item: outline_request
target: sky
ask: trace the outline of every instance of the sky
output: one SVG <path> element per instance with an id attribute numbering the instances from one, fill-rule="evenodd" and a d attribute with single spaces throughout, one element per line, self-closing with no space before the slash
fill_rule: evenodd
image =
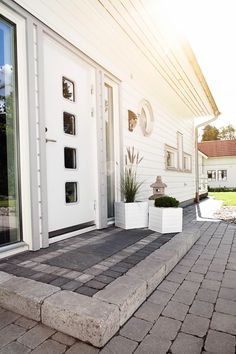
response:
<path id="1" fill-rule="evenodd" d="M 236 129 L 236 0 L 159 0 L 160 4 L 168 15 L 171 21 L 187 38 L 193 50 L 215 100 L 221 115 L 213 124 L 219 128 L 224 125 L 233 124 Z"/>

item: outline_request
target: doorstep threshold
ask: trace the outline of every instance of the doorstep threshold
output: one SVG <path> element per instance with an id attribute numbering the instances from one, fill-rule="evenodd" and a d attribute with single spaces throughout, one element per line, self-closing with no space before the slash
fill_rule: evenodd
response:
<path id="1" fill-rule="evenodd" d="M 133 314 L 169 273 L 200 237 L 200 233 L 199 229 L 189 228 L 174 236 L 172 239 L 141 261 L 124 275 L 118 278 L 102 290 L 96 293 L 92 298 L 84 295 L 64 290 L 52 285 L 39 282 L 30 279 L 19 277 L 0 271 L 0 306 L 42 323 L 52 328 L 74 337 L 82 341 L 87 342 L 96 347 L 102 347 L 116 334 L 119 329 Z"/>

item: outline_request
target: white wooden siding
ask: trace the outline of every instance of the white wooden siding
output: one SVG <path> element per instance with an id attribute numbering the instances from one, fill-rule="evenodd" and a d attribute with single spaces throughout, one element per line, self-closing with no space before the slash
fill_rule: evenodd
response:
<path id="1" fill-rule="evenodd" d="M 194 134 L 193 118 L 198 115 L 211 113 L 211 108 L 202 88 L 180 46 L 166 52 L 155 46 L 155 54 L 148 43 L 149 52 L 143 37 L 143 33 L 139 33 L 137 23 L 127 27 L 127 15 L 119 16 L 116 8 L 112 10 L 115 17 L 111 16 L 101 4 L 108 6 L 108 2 L 93 0 L 72 0 L 68 1 L 58 0 L 17 0 L 18 3 L 106 69 L 121 80 L 121 116 L 123 129 L 124 151 L 126 146 L 135 146 L 145 158 L 140 167 L 140 178 L 145 180 L 142 193 L 140 199 L 146 199 L 152 192 L 149 186 L 155 179 L 157 175 L 161 175 L 164 182 L 168 185 L 166 193 L 173 196 L 182 201 L 194 198 L 195 188 Z M 127 130 L 127 109 L 137 112 L 139 102 L 145 98 L 151 103 L 155 118 L 155 125 L 153 133 L 150 137 L 144 137 L 138 126 L 132 134 Z M 176 136 L 177 130 L 183 134 L 183 143 L 184 151 L 192 156 L 192 173 L 176 172 L 165 170 L 164 151 L 164 145 L 178 146 Z"/>

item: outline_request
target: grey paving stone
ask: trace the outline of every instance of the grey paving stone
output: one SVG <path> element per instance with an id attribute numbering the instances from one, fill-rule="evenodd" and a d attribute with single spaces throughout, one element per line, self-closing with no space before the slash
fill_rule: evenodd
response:
<path id="1" fill-rule="evenodd" d="M 234 301 L 228 300 L 226 299 L 218 298 L 216 303 L 215 310 L 216 312 L 225 313 L 223 314 L 228 314 L 236 316 L 236 302 Z"/>
<path id="2" fill-rule="evenodd" d="M 36 348 L 38 346 L 47 339 L 55 333 L 55 330 L 52 329 L 43 325 L 39 324 L 31 329 L 20 338 L 19 339 L 18 341 L 28 347 L 32 349 Z"/>
<path id="3" fill-rule="evenodd" d="M 171 300 L 166 307 L 162 313 L 164 317 L 165 316 L 170 317 L 177 320 L 183 321 L 188 311 L 189 307 L 190 306 L 174 301 Z"/>
<path id="4" fill-rule="evenodd" d="M 206 350 L 213 353 L 220 354 L 226 353 L 229 354 L 234 354 L 235 352 L 235 337 L 229 334 L 223 333 L 217 331 L 209 330 L 209 331 L 206 338 L 205 345 L 205 350 Z"/>
<path id="5" fill-rule="evenodd" d="M 166 280 L 181 284 L 185 278 L 185 274 L 183 274 L 172 271 L 166 278 Z"/>
<path id="6" fill-rule="evenodd" d="M 88 344 L 81 342 L 76 342 L 71 348 L 67 350 L 65 354 L 96 354 L 100 351 L 98 349 Z"/>
<path id="7" fill-rule="evenodd" d="M 186 276 L 188 272 L 189 272 L 191 268 L 190 266 L 186 266 L 180 265 L 179 264 L 172 270 L 178 273 L 185 274 Z"/>
<path id="8" fill-rule="evenodd" d="M 78 288 L 83 285 L 83 283 L 75 280 L 72 280 L 68 282 L 68 278 L 67 281 L 67 282 L 60 287 L 64 290 L 66 290 L 73 291 L 77 289 Z"/>
<path id="9" fill-rule="evenodd" d="M 100 354 L 125 354 L 132 354 L 138 345 L 138 343 L 134 341 L 119 335 L 111 339 L 111 340 L 100 352 Z"/>
<path id="10" fill-rule="evenodd" d="M 220 289 L 219 296 L 221 298 L 230 299 L 228 300 L 236 301 L 236 289 L 233 289 L 221 287 Z"/>
<path id="11" fill-rule="evenodd" d="M 176 292 L 172 298 L 173 301 L 176 301 L 187 305 L 191 305 L 195 297 L 196 293 L 192 291 L 183 290 L 179 288 Z"/>
<path id="12" fill-rule="evenodd" d="M 151 328 L 152 327 L 152 323 L 150 322 L 148 322 L 138 318 L 132 317 L 124 326 L 120 331 L 120 335 L 135 341 L 142 341 Z"/>
<path id="13" fill-rule="evenodd" d="M 179 285 L 180 284 L 169 281 L 165 280 L 156 288 L 159 290 L 167 292 L 171 294 L 174 294 L 179 286 Z"/>
<path id="14" fill-rule="evenodd" d="M 156 304 L 162 305 L 166 305 L 168 303 L 172 296 L 173 295 L 159 290 L 157 290 L 153 292 L 153 293 L 148 299 L 149 302 L 152 302 Z"/>
<path id="15" fill-rule="evenodd" d="M 200 338 L 195 337 L 191 335 L 183 333 L 179 333 L 177 337 L 171 347 L 171 353 L 174 354 L 200 354 L 202 349 L 203 344 L 203 340 Z"/>
<path id="16" fill-rule="evenodd" d="M 236 270 L 236 263 L 228 263 L 226 267 L 228 270 Z"/>
<path id="17" fill-rule="evenodd" d="M 210 327 L 213 329 L 230 334 L 236 335 L 236 317 L 226 314 L 215 312 L 214 311 Z"/>
<path id="18" fill-rule="evenodd" d="M 181 328 L 181 331 L 186 333 L 194 335 L 199 337 L 203 337 L 206 335 L 209 325 L 210 322 L 209 319 L 201 317 L 191 314 L 187 314 L 186 318 L 185 319 Z"/>
<path id="19" fill-rule="evenodd" d="M 221 281 L 223 277 L 223 273 L 222 272 L 208 271 L 205 277 L 205 279 L 215 280 L 217 281 Z"/>
<path id="20" fill-rule="evenodd" d="M 92 280 L 91 280 L 85 284 L 87 286 L 91 288 L 97 289 L 99 290 L 103 289 L 106 285 L 107 284 L 98 281 L 94 279 Z"/>
<path id="21" fill-rule="evenodd" d="M 30 329 L 36 325 L 37 325 L 37 322 L 33 320 L 26 318 L 22 316 L 15 322 L 15 324 L 20 326 L 28 330 L 29 329 Z"/>
<path id="22" fill-rule="evenodd" d="M 0 330 L 0 348 L 4 347 L 6 345 L 15 340 L 25 333 L 25 329 L 21 327 L 14 324 L 11 324 L 7 326 Z"/>
<path id="23" fill-rule="evenodd" d="M 171 344 L 171 341 L 167 340 L 168 339 L 159 338 L 156 336 L 151 334 L 151 335 L 146 336 L 146 337 L 139 346 L 134 353 L 137 354 L 166 354 Z"/>
<path id="24" fill-rule="evenodd" d="M 65 352 L 66 348 L 66 346 L 53 340 L 49 339 L 48 339 L 31 352 L 33 354 L 62 354 Z"/>
<path id="25" fill-rule="evenodd" d="M 194 266 L 193 266 L 191 270 L 196 273 L 205 274 L 206 274 L 208 270 L 208 266 L 200 265 L 196 265 Z"/>
<path id="26" fill-rule="evenodd" d="M 174 340 L 180 328 L 182 323 L 180 321 L 165 317 L 161 316 L 152 328 L 150 332 L 158 337 L 170 340 Z"/>
<path id="27" fill-rule="evenodd" d="M 81 275 L 74 280 L 78 280 L 80 282 L 85 283 L 94 278 L 94 275 L 84 274 Z"/>
<path id="28" fill-rule="evenodd" d="M 208 289 L 204 289 L 200 288 L 196 296 L 196 299 L 203 301 L 214 303 L 216 302 L 217 296 L 217 291 L 212 290 Z"/>
<path id="29" fill-rule="evenodd" d="M 149 302 L 145 302 L 138 310 L 134 315 L 136 317 L 150 322 L 154 322 L 157 320 L 161 313 L 164 307 L 164 305 L 160 305 L 147 301 Z"/>
<path id="30" fill-rule="evenodd" d="M 1 349 L 0 350 L 0 354 L 27 354 L 32 350 L 28 348 L 20 343 L 16 341 L 11 343 L 10 343 L 6 346 Z"/>
<path id="31" fill-rule="evenodd" d="M 60 287 L 69 281 L 67 280 L 69 279 L 62 277 L 57 277 L 57 278 L 51 281 L 50 284 L 56 286 Z"/>
<path id="32" fill-rule="evenodd" d="M 56 332 L 52 337 L 52 339 L 65 345 L 70 346 L 74 344 L 76 340 L 74 340 L 76 339 L 70 336 L 60 332 Z"/>
<path id="33" fill-rule="evenodd" d="M 201 285 L 201 288 L 209 289 L 210 290 L 214 290 L 218 291 L 221 285 L 221 282 L 219 281 L 214 280 L 204 279 Z"/>
<path id="34" fill-rule="evenodd" d="M 115 278 L 103 275 L 99 275 L 95 277 L 95 280 L 99 281 L 103 283 L 108 284 L 115 280 Z"/>
<path id="35" fill-rule="evenodd" d="M 21 316 L 10 311 L 6 311 L 8 310 L 5 311 L 0 313 L 0 329 L 1 329 L 10 324 L 16 321 L 16 320 Z"/>
<path id="36" fill-rule="evenodd" d="M 186 276 L 186 280 L 188 280 L 194 282 L 200 282 L 198 283 L 202 282 L 203 278 L 204 280 L 204 275 L 200 274 L 201 273 L 189 272 Z"/>
<path id="37" fill-rule="evenodd" d="M 190 308 L 189 312 L 196 315 L 208 318 L 211 318 L 214 308 L 213 304 L 212 304 L 208 302 L 203 301 L 195 300 Z"/>
<path id="38" fill-rule="evenodd" d="M 77 288 L 75 292 L 77 292 L 77 293 L 89 296 L 92 296 L 97 293 L 98 289 L 91 288 L 87 286 L 82 286 L 78 288 L 78 290 Z"/>

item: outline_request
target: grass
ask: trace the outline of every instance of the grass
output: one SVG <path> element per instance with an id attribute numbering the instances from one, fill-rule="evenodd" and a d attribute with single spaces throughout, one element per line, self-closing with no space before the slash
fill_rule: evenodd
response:
<path id="1" fill-rule="evenodd" d="M 2 200 L 1 198 L 0 203 L 0 207 L 14 207 L 15 205 L 15 201 L 14 199 L 6 200 Z"/>
<path id="2" fill-rule="evenodd" d="M 236 206 L 236 192 L 208 192 L 209 196 L 213 196 L 215 199 L 224 201 L 223 205 L 226 206 Z"/>

